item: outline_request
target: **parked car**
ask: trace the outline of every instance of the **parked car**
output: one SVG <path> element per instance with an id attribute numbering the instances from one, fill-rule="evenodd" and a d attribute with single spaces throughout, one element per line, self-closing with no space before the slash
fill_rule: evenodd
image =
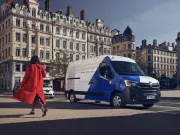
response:
<path id="1" fill-rule="evenodd" d="M 54 97 L 54 91 L 52 85 L 48 84 L 45 83 L 43 87 L 44 95 L 45 93 L 46 98 L 50 98 L 53 99 Z"/>
<path id="2" fill-rule="evenodd" d="M 20 88 L 20 82 L 16 82 L 14 85 L 13 91 L 13 95 L 17 94 L 16 93 Z"/>

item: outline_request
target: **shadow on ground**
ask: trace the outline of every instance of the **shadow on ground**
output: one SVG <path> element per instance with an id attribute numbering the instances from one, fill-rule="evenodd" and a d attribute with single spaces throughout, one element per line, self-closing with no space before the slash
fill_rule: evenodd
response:
<path id="1" fill-rule="evenodd" d="M 118 109 L 112 107 L 108 104 L 98 104 L 91 102 L 84 102 L 72 103 L 61 101 L 50 101 L 52 102 L 47 102 L 47 108 L 52 109 L 66 109 L 79 110 L 100 109 Z M 0 104 L 0 108 L 31 108 L 31 105 L 25 104 L 27 103 L 15 102 L 10 102 L 12 103 L 5 102 L 1 102 Z M 147 109 L 142 106 L 128 106 L 126 107 L 125 108 L 125 109 L 129 109 L 142 110 Z"/>
<path id="2" fill-rule="evenodd" d="M 3 135 L 10 135 L 15 134 L 22 135 L 26 134 L 27 135 L 34 135 L 38 134 L 43 135 L 51 135 L 55 134 L 60 135 L 111 135 L 115 134 L 120 135 L 120 134 L 125 135 L 144 135 L 142 134 L 149 135 L 179 135 L 180 131 L 180 115 L 175 114 L 163 113 L 154 113 L 150 114 L 141 114 L 129 116 L 110 117 L 96 118 L 71 119 L 63 120 L 54 120 L 50 121 L 32 122 L 22 123 L 8 124 L 4 124 L 0 125 L 0 133 Z"/>

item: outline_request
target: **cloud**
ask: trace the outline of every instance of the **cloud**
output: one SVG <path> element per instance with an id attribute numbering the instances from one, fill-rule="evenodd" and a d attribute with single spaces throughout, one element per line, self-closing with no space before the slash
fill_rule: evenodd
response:
<path id="1" fill-rule="evenodd" d="M 180 11 L 179 4 L 180 6 L 180 1 L 176 0 L 171 0 L 173 1 L 167 1 L 160 5 L 152 8 L 152 9 L 133 17 L 129 18 L 125 20 L 120 20 L 112 24 L 118 28 L 126 27 L 128 24 L 132 28 L 135 33 L 136 39 L 136 44 L 139 45 L 141 44 L 141 40 L 144 39 L 148 39 L 149 42 L 152 43 L 152 40 L 156 38 L 159 42 L 159 43 L 165 41 L 169 42 L 174 42 L 178 31 L 180 30 Z"/>

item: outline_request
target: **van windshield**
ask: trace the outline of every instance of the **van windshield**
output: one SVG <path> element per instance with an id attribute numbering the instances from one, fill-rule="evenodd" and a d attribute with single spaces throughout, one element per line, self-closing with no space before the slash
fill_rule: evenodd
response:
<path id="1" fill-rule="evenodd" d="M 145 75 L 141 68 L 139 67 L 137 63 L 134 63 L 122 61 L 111 61 L 111 63 L 115 71 L 120 75 L 132 75 L 139 76 L 143 76 Z"/>

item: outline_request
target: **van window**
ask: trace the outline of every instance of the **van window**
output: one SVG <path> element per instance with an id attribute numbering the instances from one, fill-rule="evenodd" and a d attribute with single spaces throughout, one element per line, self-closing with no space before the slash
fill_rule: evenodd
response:
<path id="1" fill-rule="evenodd" d="M 108 79 L 108 80 L 113 79 L 113 74 L 111 69 L 108 64 L 103 62 L 104 63 L 101 63 L 99 67 L 100 73 L 101 76 Z"/>
<path id="2" fill-rule="evenodd" d="M 118 74 L 123 75 L 133 75 L 138 76 L 142 76 L 146 75 L 144 73 L 138 65 L 137 63 L 128 62 L 122 61 L 112 61 L 111 63 L 114 69 Z"/>

